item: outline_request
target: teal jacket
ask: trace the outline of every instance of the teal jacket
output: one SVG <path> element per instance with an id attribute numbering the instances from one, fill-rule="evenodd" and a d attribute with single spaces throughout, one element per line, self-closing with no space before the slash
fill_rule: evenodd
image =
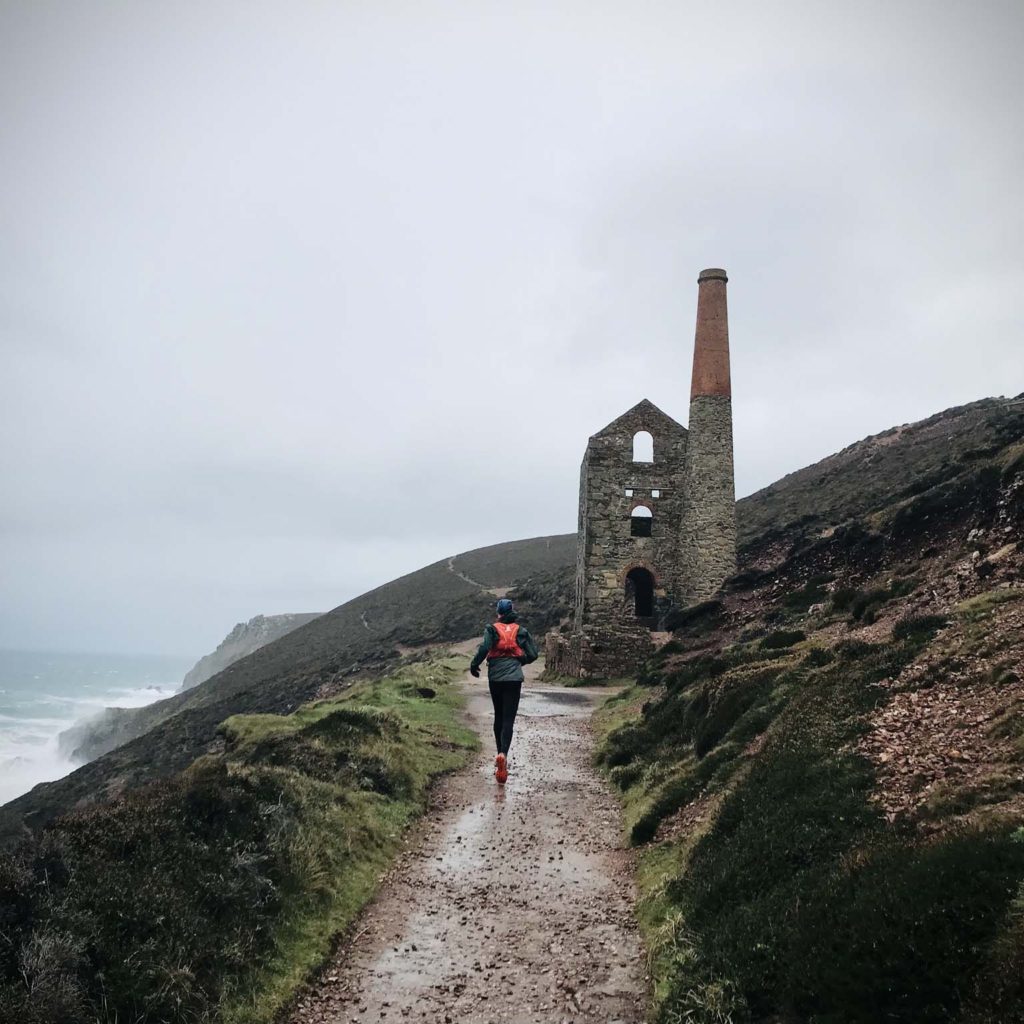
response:
<path id="1" fill-rule="evenodd" d="M 525 677 L 521 666 L 537 660 L 539 653 L 536 644 L 526 628 L 520 625 L 516 640 L 523 651 L 523 658 L 504 658 L 486 659 L 488 652 L 498 643 L 498 635 L 493 625 L 489 624 L 485 629 L 483 639 L 471 663 L 471 668 L 477 669 L 487 659 L 488 679 L 493 682 L 522 682 Z M 512 623 L 517 621 L 516 614 L 514 612 L 498 617 L 501 623 Z"/>

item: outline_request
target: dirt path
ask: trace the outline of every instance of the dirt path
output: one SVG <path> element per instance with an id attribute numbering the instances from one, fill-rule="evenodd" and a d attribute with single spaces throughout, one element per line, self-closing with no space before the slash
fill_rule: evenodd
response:
<path id="1" fill-rule="evenodd" d="M 455 561 L 454 556 L 448 559 L 447 565 L 448 571 L 470 585 L 474 586 L 487 593 L 500 598 L 506 596 L 511 588 L 509 587 L 488 587 L 471 578 L 459 570 L 455 568 Z"/>
<path id="2" fill-rule="evenodd" d="M 486 754 L 439 786 L 425 821 L 355 929 L 355 939 L 340 950 L 315 989 L 300 1000 L 291 1017 L 292 1024 L 427 1020 L 465 1024 L 599 1021 L 637 1024 L 644 1019 L 645 971 L 632 913 L 633 892 L 627 852 L 622 850 L 619 806 L 591 767 L 592 743 L 588 722 L 595 703 L 608 692 L 541 687 L 528 680 L 517 722 L 509 783 L 502 789 L 493 781 L 490 703 L 485 684 L 468 678 L 470 716 L 483 740 Z"/>

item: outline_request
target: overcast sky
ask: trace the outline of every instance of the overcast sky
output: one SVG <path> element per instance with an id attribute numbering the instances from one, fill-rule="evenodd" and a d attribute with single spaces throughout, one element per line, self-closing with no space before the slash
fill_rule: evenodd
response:
<path id="1" fill-rule="evenodd" d="M 1024 129 L 1024 5 L 1004 2 L 713 3 L 127 2 L 4 0 L 0 6 L 0 470 L 0 646 L 203 654 L 237 621 L 262 612 L 322 610 L 432 560 L 484 544 L 575 529 L 579 462 L 588 436 L 645 396 L 685 423 L 699 269 L 728 269 L 738 495 L 745 495 L 868 434 L 985 396 L 1024 390 Z"/>

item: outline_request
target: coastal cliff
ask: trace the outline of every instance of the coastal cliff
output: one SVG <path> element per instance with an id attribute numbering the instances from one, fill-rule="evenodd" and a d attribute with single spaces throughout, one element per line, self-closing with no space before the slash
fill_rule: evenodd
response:
<path id="1" fill-rule="evenodd" d="M 58 735 L 58 745 L 62 755 L 76 764 L 85 764 L 146 732 L 162 719 L 170 706 L 164 700 L 139 708 L 106 707 L 97 715 L 76 723 Z M 179 692 L 190 690 L 245 657 L 315 619 L 322 613 L 287 613 L 276 615 L 258 615 L 235 626 L 213 652 L 203 656 L 186 674 Z"/>
<path id="2" fill-rule="evenodd" d="M 289 613 L 274 615 L 258 615 L 245 622 L 238 623 L 212 653 L 205 655 L 186 673 L 181 688 L 183 692 L 205 681 L 243 657 L 318 617 L 321 613 Z"/>

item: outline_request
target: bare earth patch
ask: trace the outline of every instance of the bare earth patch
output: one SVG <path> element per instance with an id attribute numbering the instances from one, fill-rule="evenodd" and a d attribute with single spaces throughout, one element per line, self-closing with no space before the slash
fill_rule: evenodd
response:
<path id="1" fill-rule="evenodd" d="M 945 636 L 942 653 L 931 650 L 895 678 L 882 684 L 895 691 L 891 700 L 872 717 L 870 730 L 860 741 L 857 748 L 875 764 L 879 783 L 875 798 L 890 820 L 927 811 L 930 804 L 953 813 L 975 813 L 997 807 L 1001 813 L 1024 817 L 1024 754 L 1018 741 L 1023 730 L 1013 727 L 1024 705 L 1024 608 L 1017 604 L 997 607 L 983 627 L 988 650 L 974 651 L 961 626 L 952 626 Z"/>

